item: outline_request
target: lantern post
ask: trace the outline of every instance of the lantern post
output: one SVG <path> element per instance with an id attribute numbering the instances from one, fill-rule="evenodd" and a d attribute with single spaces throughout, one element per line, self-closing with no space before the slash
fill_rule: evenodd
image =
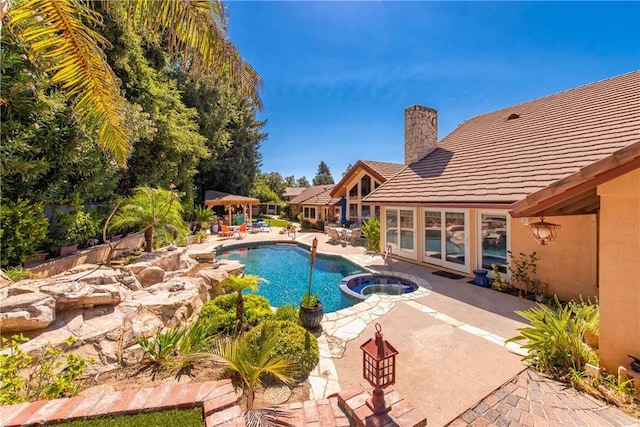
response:
<path id="1" fill-rule="evenodd" d="M 387 406 L 384 397 L 384 388 L 395 383 L 396 371 L 396 356 L 398 352 L 389 342 L 383 339 L 382 329 L 379 323 L 375 323 L 376 331 L 375 338 L 370 339 L 360 346 L 363 352 L 363 376 L 374 388 L 372 397 L 367 400 L 367 404 L 374 414 L 379 415 L 388 412 L 392 406 Z"/>

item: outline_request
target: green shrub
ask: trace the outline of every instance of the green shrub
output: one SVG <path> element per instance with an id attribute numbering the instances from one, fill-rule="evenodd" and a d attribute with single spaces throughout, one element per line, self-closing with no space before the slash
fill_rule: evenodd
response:
<path id="1" fill-rule="evenodd" d="M 219 296 L 203 305 L 200 310 L 198 323 L 207 323 L 211 334 L 220 333 L 232 334 L 235 330 L 236 310 L 236 303 L 237 293 L 232 293 Z M 244 295 L 243 324 L 252 327 L 262 321 L 272 317 L 273 313 L 269 301 L 262 296 L 250 294 Z"/>
<path id="2" fill-rule="evenodd" d="M 29 341 L 21 334 L 12 336 L 11 339 L 2 338 L 3 352 L 0 356 L 0 405 L 6 405 L 32 401 L 53 399 L 77 394 L 80 383 L 79 380 L 84 372 L 87 362 L 93 363 L 93 359 L 86 359 L 68 352 L 64 349 L 53 348 L 49 342 L 44 346 L 41 357 L 37 358 L 23 352 L 19 346 L 23 342 Z M 71 337 L 63 342 L 68 347 L 75 343 L 75 339 Z M 64 354 L 64 364 L 59 358 Z"/>
<path id="3" fill-rule="evenodd" d="M 365 243 L 365 247 L 368 251 L 375 252 L 379 252 L 380 246 L 380 223 L 379 219 L 375 218 L 371 218 L 362 222 L 361 232 L 362 236 L 366 239 Z"/>
<path id="4" fill-rule="evenodd" d="M 278 307 L 275 313 L 274 320 L 286 321 L 290 321 L 297 324 L 299 317 L 298 310 L 296 307 L 289 305 L 283 305 L 285 306 Z"/>
<path id="5" fill-rule="evenodd" d="M 582 372 L 586 363 L 597 364 L 597 353 L 584 343 L 584 332 L 594 316 L 594 310 L 597 311 L 597 306 L 586 304 L 566 304 L 562 306 L 556 296 L 555 303 L 559 308 L 555 309 L 540 304 L 526 311 L 515 312 L 530 322 L 531 326 L 518 329 L 522 335 L 511 338 L 507 342 L 527 340 L 523 346 L 529 353 L 522 359 L 530 362 L 535 369 L 565 380 L 573 372 Z"/>
<path id="6" fill-rule="evenodd" d="M 26 270 L 19 266 L 15 267 L 12 267 L 5 270 L 6 275 L 13 281 L 15 282 L 33 277 L 33 273 L 29 270 Z"/>
<path id="7" fill-rule="evenodd" d="M 0 204 L 0 239 L 2 243 L 2 248 L 0 260 L 0 265 L 4 268 L 11 266 L 21 266 L 27 257 L 36 253 L 43 247 L 48 231 L 49 221 L 43 214 L 43 207 L 41 203 L 33 203 L 21 200 L 14 202 L 3 200 Z"/>
<path id="8" fill-rule="evenodd" d="M 306 376 L 317 365 L 319 358 L 319 352 L 317 340 L 312 334 L 303 327 L 291 321 L 269 320 L 261 323 L 245 334 L 244 338 L 252 345 L 257 345 L 261 333 L 263 328 L 267 328 L 267 336 L 277 336 L 277 343 L 273 351 L 272 356 L 278 356 L 296 362 L 299 366 L 299 372 L 302 377 Z"/>
<path id="9" fill-rule="evenodd" d="M 94 219 L 90 213 L 79 209 L 69 212 L 61 212 L 57 213 L 58 217 L 58 221 L 56 225 L 56 232 L 53 239 L 53 246 L 57 249 L 69 245 L 78 244 L 82 246 L 86 244 L 87 240 L 98 235 L 100 231 L 99 228 L 100 219 Z"/>

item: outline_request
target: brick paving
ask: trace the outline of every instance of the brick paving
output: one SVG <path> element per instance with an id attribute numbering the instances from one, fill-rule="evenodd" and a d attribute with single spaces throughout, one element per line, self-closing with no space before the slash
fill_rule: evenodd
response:
<path id="1" fill-rule="evenodd" d="M 448 424 L 449 427 L 487 426 L 496 427 L 513 427 L 517 426 L 532 427 L 550 426 L 619 427 L 640 426 L 640 421 L 594 397 L 576 390 L 570 386 L 548 378 L 530 369 L 526 369 L 516 377 L 472 407 Z"/>
<path id="2" fill-rule="evenodd" d="M 37 425 L 65 420 L 84 419 L 104 415 L 114 415 L 133 414 L 143 411 L 164 410 L 178 408 L 194 408 L 199 406 L 203 408 L 203 418 L 207 427 L 228 426 L 244 426 L 241 409 L 237 404 L 237 399 L 234 388 L 230 380 L 197 383 L 181 384 L 109 393 L 41 401 L 11 405 L 0 406 L 0 427 L 17 427 Z"/>

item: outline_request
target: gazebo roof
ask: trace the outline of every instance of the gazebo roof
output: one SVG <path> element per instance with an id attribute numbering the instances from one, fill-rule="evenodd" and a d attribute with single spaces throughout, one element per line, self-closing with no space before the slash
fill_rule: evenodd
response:
<path id="1" fill-rule="evenodd" d="M 241 195 L 237 195 L 211 190 L 207 190 L 205 193 L 205 198 L 204 203 L 207 208 L 210 208 L 214 206 L 227 205 L 259 205 L 261 200 Z"/>

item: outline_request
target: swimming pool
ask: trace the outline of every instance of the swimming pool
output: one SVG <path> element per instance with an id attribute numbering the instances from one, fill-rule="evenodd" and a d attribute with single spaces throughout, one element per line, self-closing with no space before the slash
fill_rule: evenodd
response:
<path id="1" fill-rule="evenodd" d="M 267 280 L 269 283 L 262 283 L 256 293 L 267 298 L 274 307 L 285 305 L 299 306 L 302 296 L 307 290 L 309 276 L 310 254 L 309 249 L 290 244 L 270 244 L 230 249 L 218 249 L 219 254 L 216 259 L 225 259 L 236 260 L 247 266 L 244 273 L 257 275 Z M 347 276 L 364 272 L 361 268 L 340 257 L 330 257 L 318 253 L 315 261 L 312 282 L 312 293 L 318 293 L 325 313 L 331 312 L 351 306 L 358 301 L 348 297 L 341 292 L 339 285 L 342 279 Z"/>

